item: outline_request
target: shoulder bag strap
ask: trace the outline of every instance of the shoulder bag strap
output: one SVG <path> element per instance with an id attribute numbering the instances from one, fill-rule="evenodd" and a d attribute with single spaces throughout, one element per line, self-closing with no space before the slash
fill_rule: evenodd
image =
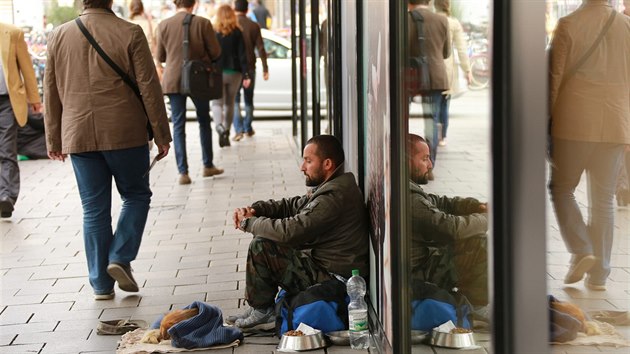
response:
<path id="1" fill-rule="evenodd" d="M 129 87 L 133 90 L 135 94 L 140 100 L 143 104 L 143 108 L 146 112 L 140 91 L 136 83 L 107 55 L 94 38 L 89 32 L 80 19 L 81 18 L 76 18 L 75 21 L 83 34 L 89 42 L 106 63 L 116 72 Z"/>
<path id="2" fill-rule="evenodd" d="M 183 22 L 184 31 L 183 50 L 183 59 L 184 63 L 188 62 L 189 58 L 189 38 L 190 24 L 192 20 L 193 15 L 191 14 L 186 14 L 186 15 Z"/>
<path id="3" fill-rule="evenodd" d="M 591 55 L 602 40 L 613 22 L 617 12 L 613 10 L 608 20 L 600 32 L 598 36 L 594 42 L 588 50 L 584 54 L 575 64 L 571 69 L 567 71 L 563 78 L 559 87 L 558 92 L 560 92 L 565 84 L 578 70 L 587 60 Z"/>
<path id="4" fill-rule="evenodd" d="M 423 27 L 424 19 L 420 12 L 415 10 L 411 10 L 411 15 L 414 20 L 416 26 L 417 34 L 417 38 L 419 45 L 419 52 L 421 57 L 426 57 L 425 43 L 425 39 Z"/>

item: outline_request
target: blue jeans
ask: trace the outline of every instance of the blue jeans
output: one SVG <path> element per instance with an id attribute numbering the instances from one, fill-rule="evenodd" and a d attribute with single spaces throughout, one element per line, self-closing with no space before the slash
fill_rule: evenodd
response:
<path id="1" fill-rule="evenodd" d="M 449 110 L 451 95 L 442 95 L 442 98 L 440 102 L 439 115 L 439 121 L 441 124 L 441 138 L 444 139 L 447 137 L 447 133 L 449 122 Z"/>
<path id="2" fill-rule="evenodd" d="M 233 121 L 234 129 L 236 134 L 243 133 L 250 133 L 253 131 L 252 126 L 254 105 L 253 102 L 255 82 L 255 71 L 250 77 L 250 86 L 247 88 L 243 88 L 245 108 L 245 117 L 243 118 L 241 114 L 240 105 L 240 88 L 238 92 L 235 99 L 234 112 L 234 116 Z M 241 86 L 242 89 L 242 83 Z"/>
<path id="3" fill-rule="evenodd" d="M 173 130 L 173 141 L 177 166 L 179 174 L 188 174 L 188 167 L 186 145 L 186 134 L 185 130 L 186 116 L 186 102 L 187 96 L 178 94 L 168 94 L 171 107 Z M 212 133 L 210 123 L 210 105 L 208 100 L 191 99 L 196 109 L 196 114 L 199 125 L 199 132 L 201 147 L 202 159 L 204 167 L 213 167 Z"/>
<path id="4" fill-rule="evenodd" d="M 552 202 L 556 215 L 561 235 L 569 252 L 573 254 L 593 254 L 597 259 L 596 265 L 589 271 L 590 278 L 589 283 L 597 285 L 604 285 L 611 270 L 610 263 L 613 240 L 614 220 L 614 210 L 613 199 L 617 178 L 621 165 L 624 148 L 622 144 L 586 142 L 553 139 L 551 174 L 549 186 Z M 588 195 L 588 225 L 585 221 L 575 198 L 575 190 L 580 181 L 582 173 L 586 171 Z"/>
<path id="5" fill-rule="evenodd" d="M 427 94 L 422 96 L 422 106 L 424 122 L 424 137 L 428 144 L 430 149 L 430 157 L 433 165 L 435 166 L 438 144 L 438 132 L 437 128 L 440 114 L 441 103 L 444 98 L 441 92 L 444 90 L 433 90 Z"/>
<path id="6" fill-rule="evenodd" d="M 113 289 L 115 281 L 107 273 L 106 269 L 109 263 L 114 262 L 127 265 L 137 256 L 146 222 L 152 194 L 149 184 L 149 175 L 143 176 L 149 167 L 149 155 L 148 144 L 139 147 L 126 149 L 70 154 L 83 208 L 83 233 L 90 283 L 96 294 L 107 294 Z M 111 204 L 112 196 L 112 176 L 123 203 L 114 233 L 112 230 Z"/>

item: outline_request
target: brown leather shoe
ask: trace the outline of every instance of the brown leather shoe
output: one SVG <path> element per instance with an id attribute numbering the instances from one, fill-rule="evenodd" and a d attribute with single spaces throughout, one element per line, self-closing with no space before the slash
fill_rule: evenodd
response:
<path id="1" fill-rule="evenodd" d="M 184 185 L 191 184 L 191 180 L 188 174 L 181 174 L 178 181 L 180 185 Z"/>
<path id="2" fill-rule="evenodd" d="M 249 131 L 251 132 L 247 132 L 248 137 L 251 137 L 255 135 L 255 131 L 253 130 Z"/>
<path id="3" fill-rule="evenodd" d="M 220 168 L 214 166 L 212 167 L 204 167 L 203 172 L 203 177 L 209 177 L 222 174 L 224 173 L 224 170 Z"/>
<path id="4" fill-rule="evenodd" d="M 237 142 L 243 139 L 244 136 L 243 133 L 237 133 L 232 139 L 232 140 Z"/>

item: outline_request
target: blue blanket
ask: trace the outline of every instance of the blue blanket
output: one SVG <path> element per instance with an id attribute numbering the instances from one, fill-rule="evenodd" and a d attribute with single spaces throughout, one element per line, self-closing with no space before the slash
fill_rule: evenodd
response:
<path id="1" fill-rule="evenodd" d="M 169 335 L 171 336 L 172 346 L 180 348 L 192 349 L 195 348 L 207 348 L 215 345 L 228 344 L 238 339 L 243 341 L 243 334 L 239 328 L 233 327 L 227 327 L 223 325 L 222 311 L 217 307 L 203 302 L 196 301 L 189 305 L 183 309 L 198 308 L 200 313 L 193 317 L 173 325 L 168 331 Z M 163 315 L 152 324 L 151 328 L 155 329 L 159 328 Z"/>

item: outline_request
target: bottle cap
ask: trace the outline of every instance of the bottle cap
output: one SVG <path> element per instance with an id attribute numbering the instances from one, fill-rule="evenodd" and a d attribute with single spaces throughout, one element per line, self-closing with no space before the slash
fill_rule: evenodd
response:
<path id="1" fill-rule="evenodd" d="M 359 276 L 359 270 L 357 269 L 353 269 L 352 272 L 352 276 Z"/>

